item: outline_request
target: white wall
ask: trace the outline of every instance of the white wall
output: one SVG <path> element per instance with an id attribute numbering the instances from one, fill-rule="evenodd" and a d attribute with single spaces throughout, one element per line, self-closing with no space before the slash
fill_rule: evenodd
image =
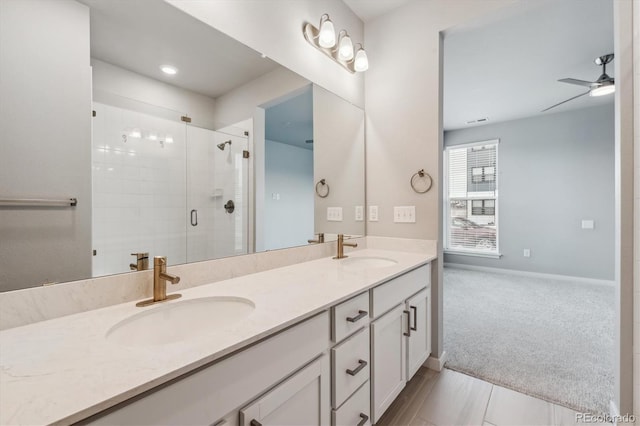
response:
<path id="1" fill-rule="evenodd" d="M 347 29 L 354 43 L 362 42 L 364 25 L 356 15 L 340 0 L 278 0 L 274 1 L 254 0 L 218 0 L 214 1 L 198 0 L 164 0 L 211 26 L 243 43 L 311 81 L 362 107 L 364 102 L 363 74 L 349 74 L 339 65 L 314 48 L 304 39 L 302 30 L 304 22 L 309 22 L 317 26 L 323 13 L 329 14 L 337 30 Z"/>
<path id="2" fill-rule="evenodd" d="M 324 198 L 315 195 L 315 232 L 329 234 L 365 235 L 365 221 L 355 221 L 355 206 L 364 206 L 365 200 L 364 186 L 365 158 L 364 111 L 327 90 L 314 85 L 313 92 L 314 185 L 322 179 L 330 186 L 329 194 Z M 327 207 L 338 207 L 343 209 L 343 221 L 328 221 L 327 216 Z"/>
<path id="3" fill-rule="evenodd" d="M 93 94 L 94 100 L 116 106 L 177 120 L 179 120 L 181 115 L 187 115 L 192 118 L 192 124 L 202 127 L 214 129 L 215 122 L 214 118 L 216 102 L 213 98 L 156 80 L 105 62 L 91 58 L 93 78 Z M 166 109 L 171 111 L 162 111 Z"/>
<path id="4" fill-rule="evenodd" d="M 498 235 L 501 258 L 497 259 L 457 255 L 444 255 L 445 262 L 573 276 L 612 281 L 614 277 L 614 107 L 612 102 L 607 105 L 449 131 L 444 133 L 444 142 L 446 146 L 499 138 L 498 159 L 499 210 Z M 595 229 L 589 230 L 580 229 L 582 219 L 595 220 Z M 523 257 L 523 248 L 531 249 L 531 258 Z"/>
<path id="5" fill-rule="evenodd" d="M 269 250 L 303 245 L 307 245 L 307 240 L 313 238 L 314 228 L 314 218 L 313 203 L 314 199 L 313 184 L 313 172 L 314 166 L 313 151 L 274 141 L 267 140 L 265 144 L 264 235 L 264 249 Z"/>
<path id="6" fill-rule="evenodd" d="M 267 103 L 288 93 L 293 92 L 309 84 L 309 81 L 301 77 L 297 74 L 283 67 L 280 67 L 266 74 L 232 90 L 216 98 L 216 105 L 214 119 L 216 123 L 216 128 L 223 127 L 246 119 L 252 117 L 256 107 Z"/>
<path id="7" fill-rule="evenodd" d="M 89 277 L 91 273 L 91 73 L 89 65 L 89 9 L 85 6 L 72 0 L 1 0 L 0 8 L 0 197 L 32 198 L 45 197 L 53 198 L 76 197 L 79 205 L 73 208 L 1 208 L 0 216 L 0 292 L 55 281 L 68 281 Z"/>
<path id="8" fill-rule="evenodd" d="M 441 172 L 442 125 L 441 108 L 441 31 L 489 13 L 514 2 L 507 0 L 489 0 L 480 2 L 472 0 L 423 0 L 411 2 L 368 23 L 366 27 L 365 44 L 371 66 L 366 73 L 365 89 L 366 133 L 366 182 L 367 204 L 379 206 L 379 222 L 367 222 L 367 235 L 430 239 L 440 241 L 439 247 L 441 251 L 441 236 L 439 200 L 442 194 L 439 176 Z M 442 352 L 442 258 L 432 270 L 432 320 L 432 355 L 440 356 Z M 416 194 L 409 186 L 409 177 L 422 168 L 433 177 L 433 187 L 427 194 Z M 394 224 L 392 220 L 393 206 L 416 205 L 416 224 Z"/>

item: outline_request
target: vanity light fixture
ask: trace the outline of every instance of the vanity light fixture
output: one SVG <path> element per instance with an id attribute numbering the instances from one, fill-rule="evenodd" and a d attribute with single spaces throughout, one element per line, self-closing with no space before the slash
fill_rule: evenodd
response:
<path id="1" fill-rule="evenodd" d="M 170 65 L 161 65 L 160 68 L 164 73 L 169 75 L 173 75 L 177 74 L 178 70 L 174 67 Z"/>
<path id="2" fill-rule="evenodd" d="M 368 58 L 362 44 L 358 43 L 360 47 L 354 55 L 354 44 L 346 30 L 340 30 L 337 41 L 333 24 L 328 14 L 323 14 L 320 20 L 319 29 L 310 23 L 305 23 L 303 30 L 304 37 L 309 43 L 349 71 L 350 73 L 363 72 L 368 69 Z"/>
<path id="3" fill-rule="evenodd" d="M 168 134 L 167 134 L 164 140 L 167 143 L 173 143 L 174 141 L 172 136 Z"/>
<path id="4" fill-rule="evenodd" d="M 141 138 L 142 135 L 140 130 L 138 129 L 134 129 L 129 133 L 129 137 L 134 138 Z"/>

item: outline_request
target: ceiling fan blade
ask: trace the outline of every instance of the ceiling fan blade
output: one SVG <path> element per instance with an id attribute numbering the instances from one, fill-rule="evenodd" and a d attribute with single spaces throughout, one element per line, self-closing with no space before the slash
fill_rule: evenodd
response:
<path id="1" fill-rule="evenodd" d="M 598 86 L 599 84 L 600 83 L 570 78 L 564 78 L 557 81 L 576 85 L 591 87 Z"/>
<path id="2" fill-rule="evenodd" d="M 589 91 L 588 91 L 581 94 L 568 99 L 556 104 L 549 107 L 541 111 L 542 112 L 544 112 L 563 104 L 570 101 L 578 98 L 582 96 L 586 95 L 591 92 Z"/>

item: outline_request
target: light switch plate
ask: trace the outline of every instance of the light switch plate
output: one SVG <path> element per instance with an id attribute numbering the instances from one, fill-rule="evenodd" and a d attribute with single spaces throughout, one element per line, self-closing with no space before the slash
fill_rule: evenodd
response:
<path id="1" fill-rule="evenodd" d="M 342 207 L 328 207 L 327 210 L 327 221 L 342 221 L 343 219 L 342 211 Z"/>
<path id="2" fill-rule="evenodd" d="M 364 219 L 364 207 L 362 206 L 355 206 L 355 221 L 363 221 Z"/>
<path id="3" fill-rule="evenodd" d="M 377 222 L 378 220 L 378 206 L 369 206 L 369 221 L 373 222 Z"/>
<path id="4" fill-rule="evenodd" d="M 529 258 L 531 254 L 530 249 L 523 249 L 523 256 L 527 258 Z"/>
<path id="5" fill-rule="evenodd" d="M 415 206 L 394 206 L 394 223 L 415 223 L 416 221 Z"/>
<path id="6" fill-rule="evenodd" d="M 582 229 L 588 229 L 590 230 L 594 229 L 594 220 L 582 220 Z"/>

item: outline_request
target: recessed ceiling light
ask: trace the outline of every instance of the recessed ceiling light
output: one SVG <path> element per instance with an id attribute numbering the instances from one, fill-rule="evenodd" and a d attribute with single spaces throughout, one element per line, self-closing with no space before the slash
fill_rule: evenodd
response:
<path id="1" fill-rule="evenodd" d="M 178 70 L 174 67 L 169 65 L 162 65 L 160 68 L 164 73 L 169 75 L 173 75 L 177 74 Z"/>

